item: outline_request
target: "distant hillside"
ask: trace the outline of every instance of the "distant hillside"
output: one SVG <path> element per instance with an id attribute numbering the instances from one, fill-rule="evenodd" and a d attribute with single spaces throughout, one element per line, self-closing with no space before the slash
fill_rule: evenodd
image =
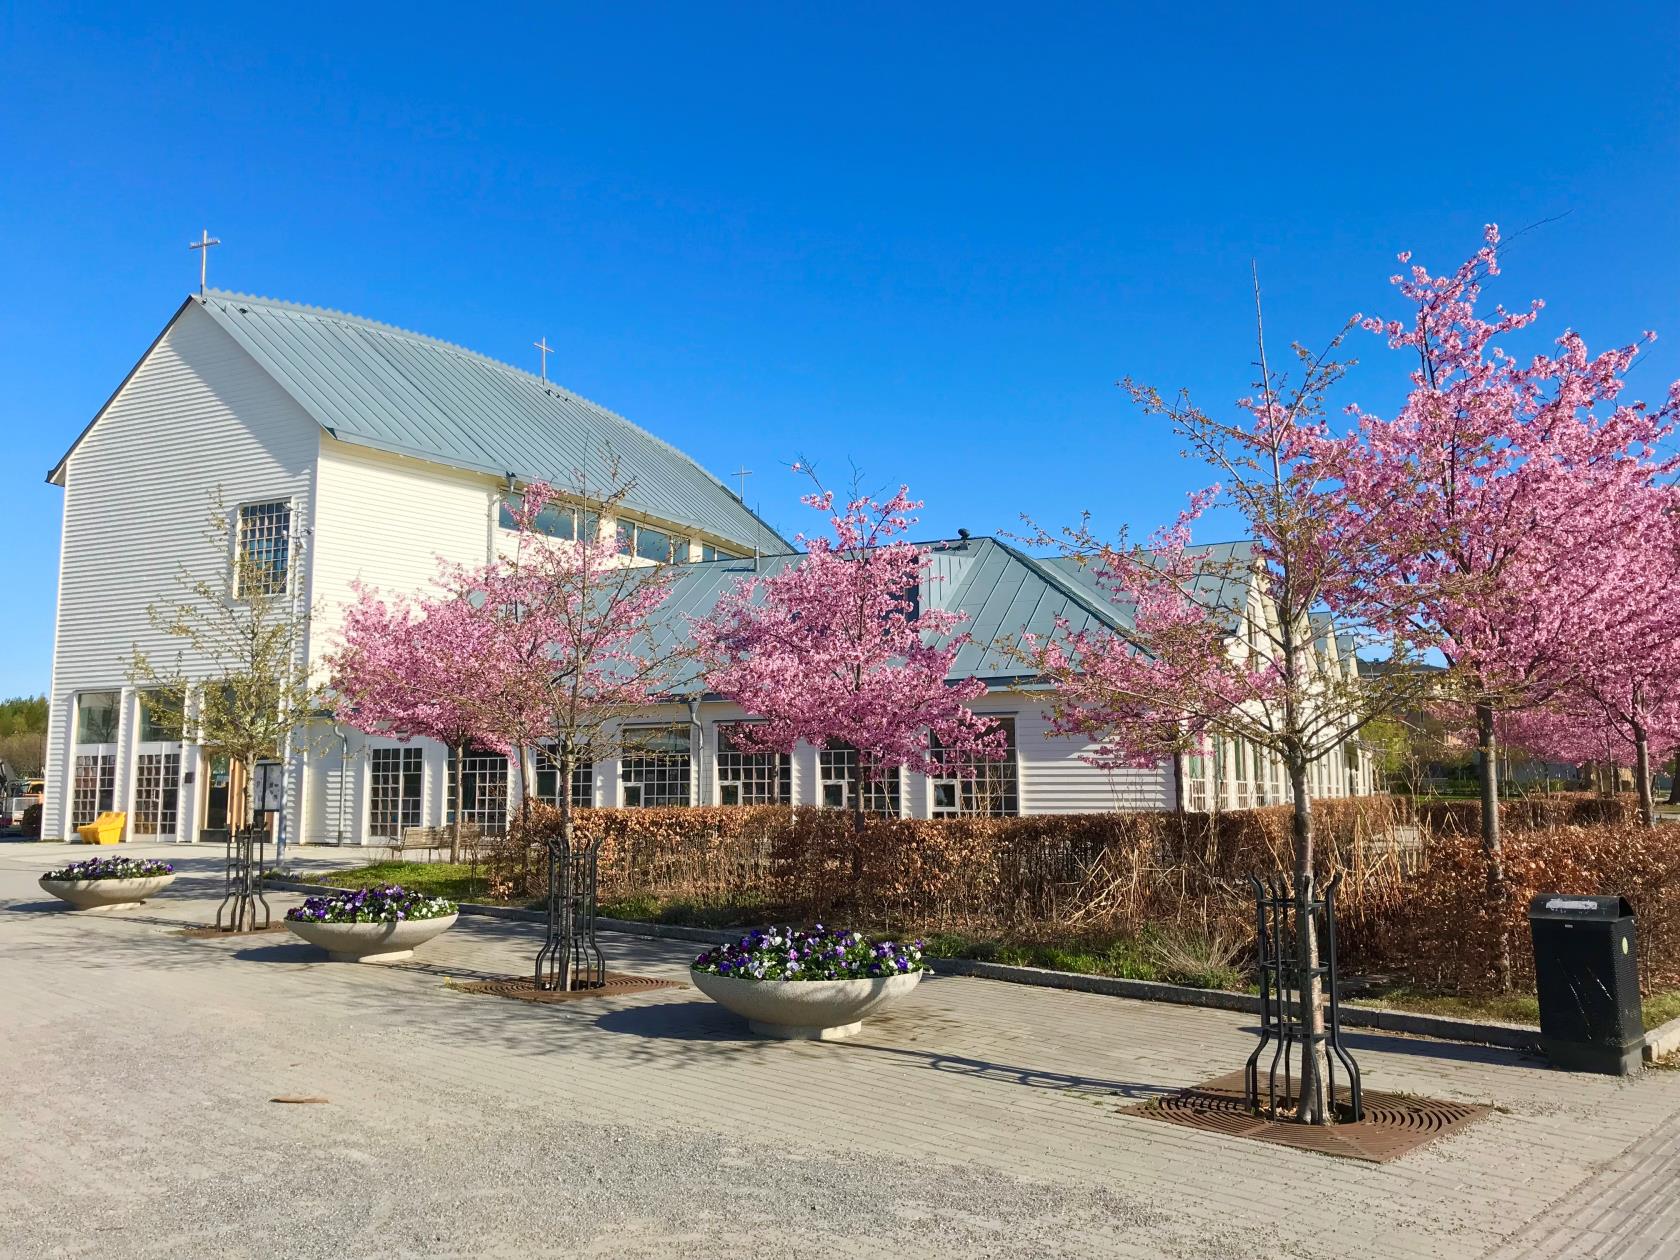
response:
<path id="1" fill-rule="evenodd" d="M 47 702 L 44 696 L 11 698 L 0 702 L 0 759 L 19 775 L 37 776 L 43 773 L 47 724 Z"/>
<path id="2" fill-rule="evenodd" d="M 0 701 L 0 736 L 19 734 L 45 734 L 47 727 L 47 702 L 45 696 L 19 697 Z"/>

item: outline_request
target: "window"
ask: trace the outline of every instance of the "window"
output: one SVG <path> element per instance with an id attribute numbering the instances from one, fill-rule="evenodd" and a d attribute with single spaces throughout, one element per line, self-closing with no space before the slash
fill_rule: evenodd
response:
<path id="1" fill-rule="evenodd" d="M 741 558 L 734 553 L 717 548 L 707 542 L 698 544 L 700 562 L 706 562 Z"/>
<path id="2" fill-rule="evenodd" d="M 1209 760 L 1206 755 L 1198 753 L 1186 756 L 1185 808 L 1195 812 L 1205 812 L 1210 808 L 1211 790 L 1209 771 Z"/>
<path id="3" fill-rule="evenodd" d="M 423 751 L 413 747 L 384 747 L 371 750 L 370 767 L 369 837 L 400 839 L 403 828 L 421 826 L 423 787 Z"/>
<path id="4" fill-rule="evenodd" d="M 581 518 L 583 526 L 583 537 L 591 537 L 599 533 L 599 515 L 594 512 L 581 512 L 578 508 L 552 502 L 542 509 L 532 521 L 533 531 L 553 538 L 574 539 L 579 537 L 578 526 Z M 498 523 L 503 530 L 513 531 L 518 528 L 511 506 L 505 500 L 498 505 Z"/>
<path id="5" fill-rule="evenodd" d="M 689 543 L 687 539 L 674 537 L 664 531 L 626 519 L 619 519 L 617 523 L 617 536 L 619 548 L 622 553 L 658 563 L 683 562 L 689 559 Z"/>
<path id="6" fill-rule="evenodd" d="M 180 774 L 180 754 L 176 752 L 140 754 L 137 758 L 133 832 L 137 835 L 173 835 L 177 827 Z"/>
<path id="7" fill-rule="evenodd" d="M 1016 754 L 1015 721 L 1012 716 L 992 719 L 1006 735 L 1007 751 L 1003 759 L 996 761 L 979 758 L 970 758 L 942 750 L 936 738 L 932 740 L 934 758 L 947 767 L 966 765 L 973 767 L 973 773 L 967 777 L 937 778 L 932 780 L 932 813 L 934 817 L 962 815 L 1011 816 L 1019 814 L 1018 768 Z"/>
<path id="8" fill-rule="evenodd" d="M 851 791 L 857 779 L 860 754 L 854 746 L 840 741 L 829 741 L 819 752 L 820 805 L 826 808 L 848 809 L 852 805 Z M 901 811 L 901 766 L 883 767 L 878 776 L 861 782 L 864 812 L 898 816 Z M 863 763 L 866 769 L 870 762 L 865 758 Z"/>
<path id="9" fill-rule="evenodd" d="M 719 803 L 723 805 L 752 805 L 775 804 L 786 805 L 791 803 L 791 759 L 787 754 L 746 752 L 737 747 L 730 737 L 733 724 L 717 725 L 717 771 Z"/>
<path id="10" fill-rule="evenodd" d="M 621 765 L 623 785 L 623 806 L 628 807 L 685 806 L 690 805 L 691 756 L 688 728 L 681 726 L 630 728 L 626 733 L 626 746 Z"/>
<path id="11" fill-rule="evenodd" d="M 138 743 L 178 743 L 182 738 L 182 723 L 181 707 L 177 698 L 154 692 L 141 692 L 139 699 L 139 722 Z"/>
<path id="12" fill-rule="evenodd" d="M 77 744 L 98 744 L 115 743 L 117 739 L 120 698 L 119 691 L 85 692 L 78 699 L 76 738 Z"/>
<path id="13" fill-rule="evenodd" d="M 284 593 L 288 587 L 289 538 L 292 509 L 287 501 L 243 505 L 239 510 L 237 549 L 239 561 L 235 568 L 235 598 Z"/>
<path id="14" fill-rule="evenodd" d="M 100 814 L 114 809 L 115 755 L 111 753 L 76 755 L 72 786 L 71 826 L 76 827 L 93 822 Z"/>
<path id="15" fill-rule="evenodd" d="M 558 799 L 559 766 L 541 747 L 535 751 L 536 770 L 535 777 L 535 795 L 537 799 L 550 805 L 557 805 Z M 589 761 L 582 761 L 576 768 L 571 785 L 571 802 L 574 808 L 589 808 L 594 802 L 593 764 Z"/>
<path id="16" fill-rule="evenodd" d="M 502 834 L 506 830 L 509 777 L 508 758 L 485 749 L 469 748 L 460 763 L 462 810 L 462 823 L 474 825 L 485 834 Z M 455 820 L 457 759 L 451 750 L 446 797 L 446 822 L 452 825 Z"/>

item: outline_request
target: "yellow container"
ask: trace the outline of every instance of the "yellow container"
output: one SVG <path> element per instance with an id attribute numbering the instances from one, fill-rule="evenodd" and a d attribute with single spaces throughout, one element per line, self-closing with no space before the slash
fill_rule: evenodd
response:
<path id="1" fill-rule="evenodd" d="M 89 844 L 115 844 L 121 842 L 126 823 L 126 812 L 107 812 L 99 815 L 94 822 L 82 826 L 77 829 L 82 842 Z"/>

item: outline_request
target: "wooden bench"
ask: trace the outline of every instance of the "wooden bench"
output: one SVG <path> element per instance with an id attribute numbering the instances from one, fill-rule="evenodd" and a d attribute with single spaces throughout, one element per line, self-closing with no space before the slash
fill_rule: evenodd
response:
<path id="1" fill-rule="evenodd" d="M 427 826 L 403 828 L 398 838 L 378 840 L 377 845 L 390 850 L 391 860 L 398 860 L 403 853 L 425 851 L 428 861 L 435 860 L 439 851 L 448 852 L 456 842 L 453 825 L 432 827 Z M 479 828 L 472 824 L 462 824 L 460 840 L 460 853 L 474 853 L 482 838 Z"/>

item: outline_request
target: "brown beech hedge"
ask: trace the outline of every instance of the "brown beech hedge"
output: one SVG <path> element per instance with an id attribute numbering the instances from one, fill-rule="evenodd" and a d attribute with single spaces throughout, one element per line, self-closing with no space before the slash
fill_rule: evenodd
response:
<path id="1" fill-rule="evenodd" d="M 841 811 L 766 806 L 577 811 L 577 836 L 600 842 L 600 897 L 605 903 L 633 899 L 720 911 L 739 922 L 841 922 L 901 933 L 952 931 L 1002 938 L 1056 940 L 1174 928 L 1250 939 L 1254 920 L 1247 876 L 1288 866 L 1290 810 L 1282 806 L 1209 814 L 1123 813 L 931 820 L 870 818 L 861 833 Z M 1614 892 L 1629 896 L 1639 913 L 1647 985 L 1680 986 L 1680 832 L 1635 826 L 1628 803 L 1580 794 L 1513 802 L 1506 811 L 1507 894 L 1498 905 L 1489 896 L 1474 802 L 1418 803 L 1383 796 L 1314 802 L 1321 872 L 1343 871 L 1341 935 L 1344 971 L 1382 974 L 1445 992 L 1477 993 L 1490 988 L 1492 946 L 1501 914 L 1511 922 L 1520 982 L 1532 976 L 1524 909 L 1533 891 Z M 506 896 L 539 897 L 545 886 L 541 844 L 559 829 L 558 811 L 533 803 L 515 822 L 512 835 L 486 853 L 494 885 Z"/>

